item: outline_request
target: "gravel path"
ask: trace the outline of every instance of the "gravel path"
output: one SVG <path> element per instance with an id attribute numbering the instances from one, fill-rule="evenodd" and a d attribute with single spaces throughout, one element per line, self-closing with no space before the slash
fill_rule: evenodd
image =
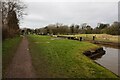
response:
<path id="1" fill-rule="evenodd" d="M 36 78 L 35 70 L 33 68 L 31 58 L 28 47 L 28 41 L 26 37 L 23 37 L 22 41 L 21 41 L 20 45 L 19 45 L 14 57 L 13 58 L 12 62 L 8 68 L 6 74 L 6 76 L 4 77 L 9 78 Z"/>

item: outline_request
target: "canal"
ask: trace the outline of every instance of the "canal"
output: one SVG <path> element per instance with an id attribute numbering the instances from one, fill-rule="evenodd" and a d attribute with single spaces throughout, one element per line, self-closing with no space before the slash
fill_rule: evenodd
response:
<path id="1" fill-rule="evenodd" d="M 120 63 L 119 61 L 118 63 L 118 57 L 120 56 L 119 51 L 120 53 L 120 49 L 119 48 L 115 48 L 106 46 L 102 46 L 105 51 L 106 51 L 105 54 L 100 57 L 95 59 L 95 63 L 96 62 L 105 67 L 114 73 L 120 76 L 120 74 L 118 74 L 118 67 L 119 69 L 118 64 L 120 65 L 119 63 Z"/>

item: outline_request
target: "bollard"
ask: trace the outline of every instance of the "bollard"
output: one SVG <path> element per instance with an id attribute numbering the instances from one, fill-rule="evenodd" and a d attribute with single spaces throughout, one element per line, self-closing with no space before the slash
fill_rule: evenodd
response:
<path id="1" fill-rule="evenodd" d="M 93 40 L 95 40 L 95 36 L 93 36 Z"/>
<path id="2" fill-rule="evenodd" d="M 74 37 L 71 37 L 72 40 L 74 40 Z"/>
<path id="3" fill-rule="evenodd" d="M 80 41 L 82 41 L 82 37 L 80 37 Z"/>

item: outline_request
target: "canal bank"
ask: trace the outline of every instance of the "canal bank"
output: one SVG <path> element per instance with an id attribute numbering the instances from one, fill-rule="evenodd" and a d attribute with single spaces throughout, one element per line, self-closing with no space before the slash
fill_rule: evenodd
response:
<path id="1" fill-rule="evenodd" d="M 102 54 L 100 53 L 98 53 L 101 52 L 100 50 L 97 54 L 97 52 L 96 51 L 92 52 L 93 51 L 87 51 L 86 54 L 87 52 L 86 56 L 88 56 L 90 58 L 92 57 L 90 56 L 94 56 L 94 55 L 90 55 L 94 53 L 95 53 L 95 55 L 95 57 L 93 58 L 92 59 L 97 63 L 111 71 L 115 74 L 120 76 L 119 72 L 118 74 L 119 68 L 118 70 L 119 66 L 117 65 L 120 65 L 118 60 L 120 48 L 120 43 L 113 42 L 103 41 L 89 40 L 83 39 L 82 41 L 81 39 L 77 37 L 77 38 L 74 36 L 65 36 L 61 35 L 63 36 L 58 36 L 56 37 L 64 38 L 72 40 L 77 40 L 81 42 L 83 41 L 92 43 L 97 45 L 103 47 L 102 53 L 103 52 Z M 104 52 L 105 50 L 105 54 Z"/>
<path id="2" fill-rule="evenodd" d="M 90 51 L 92 50 L 88 51 L 85 51 L 83 54 L 95 61 L 95 63 L 96 63 L 106 68 L 111 71 L 115 74 L 120 76 L 118 70 L 119 72 L 119 64 L 118 66 L 119 62 L 118 60 L 119 54 L 120 49 L 106 46 L 102 45 L 97 45 L 101 47 L 99 48 L 97 48 L 97 49 L 93 51 L 94 50 Z"/>
<path id="3" fill-rule="evenodd" d="M 59 78 L 94 78 L 119 78 L 109 70 L 106 69 L 99 65 L 98 65 L 92 60 L 88 58 L 84 55 L 82 53 L 87 50 L 91 50 L 95 49 L 100 47 L 99 46 L 92 44 L 88 42 L 83 42 L 59 38 L 56 38 L 48 36 L 33 35 L 29 35 L 28 38 L 30 44 L 29 45 L 30 55 L 31 53 L 34 69 L 35 67 L 36 72 L 38 75 L 40 77 Z"/>
<path id="4" fill-rule="evenodd" d="M 101 65 L 105 67 L 117 75 L 120 76 L 120 68 L 119 70 L 120 65 L 120 61 L 119 56 L 120 58 L 120 52 L 119 54 L 120 50 L 120 43 L 114 43 L 110 42 L 112 43 L 108 42 L 109 43 L 101 42 L 91 41 L 91 43 L 93 43 L 104 48 L 102 49 L 105 50 L 105 54 L 95 59 L 95 63 L 96 62 Z"/>
<path id="5" fill-rule="evenodd" d="M 102 46 L 105 51 L 105 54 L 100 57 L 95 59 L 95 63 L 96 62 L 105 67 L 117 75 L 119 75 L 120 77 L 119 71 L 118 73 L 119 65 L 118 67 L 119 63 L 118 58 L 119 57 L 119 53 L 120 49 L 110 47 L 106 46 L 108 47 L 104 46 Z"/>

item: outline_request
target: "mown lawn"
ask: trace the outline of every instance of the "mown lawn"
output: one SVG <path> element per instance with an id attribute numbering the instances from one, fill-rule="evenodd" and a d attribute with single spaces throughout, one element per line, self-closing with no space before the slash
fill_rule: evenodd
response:
<path id="1" fill-rule="evenodd" d="M 115 75 L 106 69 L 102 67 L 95 63 L 87 57 L 82 54 L 84 51 L 97 48 L 98 46 L 95 45 L 87 42 L 82 42 L 71 40 L 55 38 L 53 38 L 49 36 L 31 35 L 28 36 L 30 52 L 32 57 L 33 65 L 37 73 L 38 77 L 56 78 L 90 78 L 116 78 L 116 75 Z"/>
<path id="2" fill-rule="evenodd" d="M 19 45 L 20 41 L 21 41 L 21 37 L 13 37 L 15 38 L 10 38 L 3 41 L 2 44 L 2 67 L 3 77 L 5 72 L 5 71 L 8 66 L 10 63 L 13 57 L 18 45 Z"/>
<path id="3" fill-rule="evenodd" d="M 109 42 L 120 43 L 119 41 L 120 37 L 120 36 L 116 36 L 107 34 L 78 34 L 74 35 L 61 35 L 64 36 L 70 36 L 79 37 L 77 38 L 82 37 L 83 37 L 84 40 L 92 40 L 94 35 L 95 36 L 96 36 L 95 40 L 100 41 Z"/>

